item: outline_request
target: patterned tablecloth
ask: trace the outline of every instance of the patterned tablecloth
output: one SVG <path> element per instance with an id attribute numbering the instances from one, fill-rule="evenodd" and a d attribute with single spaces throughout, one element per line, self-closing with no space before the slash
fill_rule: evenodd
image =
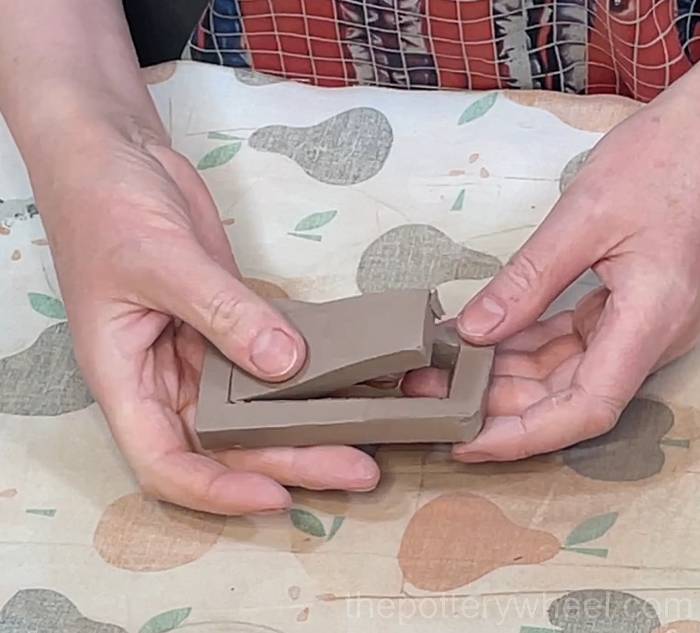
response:
<path id="1" fill-rule="evenodd" d="M 700 355 L 692 354 L 652 379 L 610 435 L 562 453 L 509 465 L 464 466 L 451 463 L 444 448 L 381 448 L 376 455 L 385 475 L 372 494 L 295 492 L 295 510 L 284 516 L 228 519 L 195 513 L 145 500 L 139 493 L 75 367 L 54 268 L 22 163 L 7 130 L 0 124 L 0 485 L 0 633 L 161 633 L 174 629 L 189 633 L 409 630 L 596 633 L 700 632 Z M 392 288 L 436 285 L 448 310 L 453 312 L 488 279 L 541 221 L 602 133 L 637 109 L 637 104 L 614 98 L 577 98 L 534 93 L 412 94 L 375 89 L 320 90 L 240 72 L 183 62 L 146 71 L 152 91 L 176 144 L 202 171 L 220 207 L 221 217 L 249 283 L 264 295 L 320 300 Z M 557 304 L 567 307 L 596 281 L 584 276 Z"/>

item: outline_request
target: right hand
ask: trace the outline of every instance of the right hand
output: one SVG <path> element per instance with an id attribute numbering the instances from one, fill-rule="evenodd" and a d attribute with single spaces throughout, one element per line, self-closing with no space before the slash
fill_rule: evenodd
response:
<path id="1" fill-rule="evenodd" d="M 362 491 L 373 489 L 379 478 L 378 468 L 369 456 L 351 447 L 285 448 L 204 452 L 199 448 L 193 428 L 206 337 L 233 362 L 264 379 L 277 382 L 295 374 L 305 360 L 305 341 L 279 313 L 243 285 L 214 203 L 203 181 L 187 160 L 162 142 L 137 142 L 110 134 L 85 142 L 49 173 L 32 174 L 38 207 L 42 211 L 74 339 L 77 359 L 92 391 L 104 411 L 117 442 L 145 491 L 158 498 L 198 510 L 228 515 L 285 510 L 292 502 L 285 486 Z"/>

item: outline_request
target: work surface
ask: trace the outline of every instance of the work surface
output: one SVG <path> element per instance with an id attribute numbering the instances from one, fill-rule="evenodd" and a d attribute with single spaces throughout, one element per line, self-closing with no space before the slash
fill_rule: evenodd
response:
<path id="1" fill-rule="evenodd" d="M 374 494 L 296 493 L 291 515 L 230 519 L 201 515 L 143 499 L 112 442 L 103 420 L 76 371 L 53 265 L 22 164 L 6 129 L 0 128 L 0 445 L 0 632 L 160 633 L 177 628 L 188 633 L 334 631 L 406 631 L 618 633 L 700 632 L 700 355 L 692 355 L 653 378 L 610 436 L 573 450 L 512 465 L 467 467 L 450 462 L 446 448 L 382 448 L 375 454 L 385 474 Z M 148 71 L 152 90 L 177 147 L 197 164 L 212 190 L 246 278 L 264 296 L 320 300 L 391 288 L 438 286 L 445 307 L 452 313 L 489 278 L 541 221 L 590 148 L 609 127 L 637 109 L 625 100 L 529 94 L 410 94 L 369 89 L 325 91 L 184 62 Z M 569 305 L 596 281 L 585 277 L 558 304 Z"/>

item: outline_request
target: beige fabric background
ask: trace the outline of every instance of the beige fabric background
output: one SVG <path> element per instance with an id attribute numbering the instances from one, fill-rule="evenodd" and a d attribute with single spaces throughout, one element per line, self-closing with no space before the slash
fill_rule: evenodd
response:
<path id="1" fill-rule="evenodd" d="M 142 499 L 75 367 L 52 262 L 22 163 L 6 128 L 0 127 L 0 457 L 0 633 L 69 631 L 73 633 L 160 632 L 178 629 L 189 633 L 408 630 L 598 633 L 700 632 L 699 421 L 698 354 L 692 354 L 652 380 L 609 436 L 562 453 L 512 465 L 467 467 L 451 463 L 444 447 L 382 448 L 376 453 L 385 475 L 377 491 L 367 495 L 297 492 L 290 516 L 229 519 L 201 515 Z M 601 134 L 638 108 L 618 98 L 582 98 L 537 94 L 412 94 L 361 88 L 325 91 L 226 69 L 183 62 L 146 71 L 153 93 L 176 146 L 199 166 L 215 197 L 248 283 L 266 295 L 318 300 L 397 287 L 435 285 L 452 312 L 489 279 L 538 225 Z M 565 308 L 596 282 L 587 275 L 556 306 Z"/>

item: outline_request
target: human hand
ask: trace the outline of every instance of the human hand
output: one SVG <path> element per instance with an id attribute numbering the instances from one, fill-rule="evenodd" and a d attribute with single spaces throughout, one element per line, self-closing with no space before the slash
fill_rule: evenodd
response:
<path id="1" fill-rule="evenodd" d="M 515 460 L 560 449 L 610 431 L 624 408 L 650 373 L 693 348 L 700 333 L 700 174 L 695 155 L 697 128 L 695 124 L 696 94 L 691 78 L 680 82 L 608 134 L 594 150 L 580 173 L 536 232 L 489 285 L 468 304 L 456 322 L 462 337 L 475 344 L 498 344 L 484 430 L 472 443 L 454 447 L 455 458 L 468 462 Z M 572 311 L 533 325 L 559 294 L 590 267 L 604 285 L 590 294 Z M 411 374 L 403 383 L 407 395 L 446 395 L 447 375 L 432 368 Z"/>
<path id="2" fill-rule="evenodd" d="M 206 337 L 234 362 L 262 378 L 277 381 L 295 374 L 305 360 L 304 340 L 279 313 L 242 284 L 214 203 L 199 175 L 184 158 L 160 142 L 133 143 L 119 138 L 107 138 L 81 147 L 48 177 L 33 174 L 38 206 L 42 210 L 73 335 L 77 357 L 90 388 L 106 414 L 113 435 L 145 491 L 158 498 L 196 509 L 225 515 L 286 509 L 292 501 L 284 486 L 301 486 L 314 489 L 370 490 L 377 484 L 378 468 L 368 455 L 351 447 L 317 447 L 300 449 L 230 450 L 207 454 L 199 449 L 193 426 Z"/>

